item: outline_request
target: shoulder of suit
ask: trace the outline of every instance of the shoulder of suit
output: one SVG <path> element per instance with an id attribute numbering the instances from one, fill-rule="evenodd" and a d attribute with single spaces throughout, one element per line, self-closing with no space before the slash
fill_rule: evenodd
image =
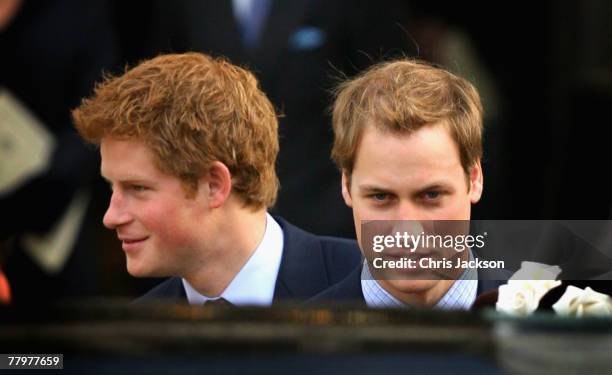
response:
<path id="1" fill-rule="evenodd" d="M 342 280 L 325 290 L 316 295 L 307 302 L 308 306 L 317 306 L 332 304 L 344 304 L 349 303 L 356 304 L 366 303 L 361 290 L 361 270 L 362 266 L 358 265 Z"/>
<path id="2" fill-rule="evenodd" d="M 275 221 L 279 224 L 285 235 L 295 236 L 299 236 L 320 242 L 323 247 L 340 247 L 353 248 L 358 249 L 357 242 L 353 239 L 349 239 L 337 237 L 329 236 L 322 236 L 311 233 L 296 226 L 288 222 L 281 217 L 277 216 L 274 216 Z"/>
<path id="3" fill-rule="evenodd" d="M 138 304 L 155 300 L 162 299 L 176 299 L 181 297 L 184 292 L 183 286 L 180 277 L 172 277 L 165 280 L 134 301 L 133 300 L 133 304 Z"/>

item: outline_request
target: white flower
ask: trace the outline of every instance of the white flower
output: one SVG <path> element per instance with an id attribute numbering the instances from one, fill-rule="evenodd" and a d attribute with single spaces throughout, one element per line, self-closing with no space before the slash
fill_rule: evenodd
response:
<path id="1" fill-rule="evenodd" d="M 549 280 L 509 280 L 507 284 L 499 287 L 498 294 L 498 300 L 496 306 L 496 310 L 513 315 L 525 316 L 530 314 L 537 309 L 540 299 L 551 289 L 561 284 L 561 281 Z"/>
<path id="2" fill-rule="evenodd" d="M 605 294 L 597 292 L 587 286 L 585 290 L 569 285 L 562 297 L 552 307 L 558 315 L 578 317 L 587 316 L 608 316 L 612 314 L 612 298 Z"/>
<path id="3" fill-rule="evenodd" d="M 522 316 L 528 315 L 537 309 L 540 299 L 551 289 L 561 284 L 561 282 L 554 280 L 561 270 L 558 266 L 553 266 L 532 262 L 521 262 L 521 269 L 514 274 L 509 280 L 507 284 L 500 286 L 498 290 L 498 299 L 496 305 L 497 310 L 508 314 Z"/>

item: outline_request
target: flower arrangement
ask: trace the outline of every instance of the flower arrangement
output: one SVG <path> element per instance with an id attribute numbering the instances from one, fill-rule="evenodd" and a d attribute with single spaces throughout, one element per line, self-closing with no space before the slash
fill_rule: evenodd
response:
<path id="1" fill-rule="evenodd" d="M 563 283 L 555 278 L 561 273 L 560 267 L 532 262 L 521 262 L 521 269 L 514 274 L 505 285 L 499 286 L 496 310 L 503 313 L 516 316 L 526 316 L 531 314 L 540 307 L 544 297 L 553 296 L 558 299 L 552 303 L 551 308 L 557 315 L 577 317 L 590 316 L 612 316 L 612 299 L 609 295 L 595 291 L 589 286 L 583 289 L 571 284 Z M 563 287 L 564 291 L 560 298 L 556 295 Z"/>

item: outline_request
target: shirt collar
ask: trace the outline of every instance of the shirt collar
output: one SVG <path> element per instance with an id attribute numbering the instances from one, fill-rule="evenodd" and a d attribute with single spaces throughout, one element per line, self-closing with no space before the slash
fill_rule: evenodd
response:
<path id="1" fill-rule="evenodd" d="M 193 305 L 202 304 L 209 300 L 223 298 L 234 305 L 253 305 L 268 306 L 272 304 L 276 281 L 281 261 L 283 249 L 283 232 L 280 226 L 270 215 L 266 213 L 266 228 L 262 240 L 246 263 L 219 297 L 210 298 L 201 294 L 196 290 L 184 279 L 182 280 L 189 303 Z"/>
<path id="2" fill-rule="evenodd" d="M 451 309 L 458 310 L 469 310 L 473 304 L 477 297 L 478 277 L 477 270 L 474 268 L 466 268 L 462 274 L 452 285 L 447 292 L 437 303 L 434 308 L 438 309 L 447 310 Z M 469 260 L 473 261 L 474 257 L 471 251 L 469 253 Z"/>

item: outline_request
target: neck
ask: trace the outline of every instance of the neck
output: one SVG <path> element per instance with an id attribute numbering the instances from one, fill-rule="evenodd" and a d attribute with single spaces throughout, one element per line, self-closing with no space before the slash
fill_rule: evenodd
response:
<path id="1" fill-rule="evenodd" d="M 250 208 L 242 207 L 242 202 L 235 202 L 221 208 L 223 212 L 219 212 L 214 217 L 216 224 L 211 232 L 209 232 L 203 240 L 209 250 L 204 252 L 206 259 L 202 259 L 192 267 L 192 272 L 183 277 L 200 293 L 209 297 L 215 297 L 221 295 L 258 247 L 263 238 L 266 228 L 266 209 L 261 209 L 254 211 Z"/>

